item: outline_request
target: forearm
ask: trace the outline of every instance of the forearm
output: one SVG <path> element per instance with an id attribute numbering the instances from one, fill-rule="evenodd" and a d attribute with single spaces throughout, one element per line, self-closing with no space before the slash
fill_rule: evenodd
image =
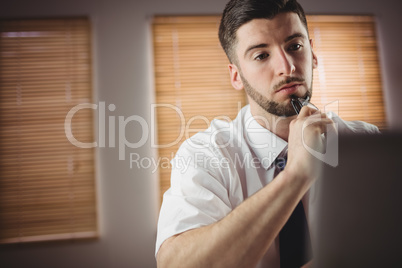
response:
<path id="1" fill-rule="evenodd" d="M 252 267 L 256 265 L 268 249 L 298 203 L 309 187 L 305 180 L 295 177 L 287 173 L 285 168 L 272 182 L 245 201 L 219 222 L 208 226 L 188 231 L 165 241 L 158 254 L 158 266 L 163 267 Z"/>

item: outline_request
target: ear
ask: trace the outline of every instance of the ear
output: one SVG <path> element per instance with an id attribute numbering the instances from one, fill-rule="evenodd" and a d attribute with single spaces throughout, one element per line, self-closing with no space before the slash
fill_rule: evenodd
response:
<path id="1" fill-rule="evenodd" d="M 313 40 L 311 39 L 309 40 L 310 42 L 312 52 L 313 60 L 313 69 L 317 68 L 318 64 L 318 60 L 316 55 L 313 49 Z"/>
<path id="2" fill-rule="evenodd" d="M 233 64 L 229 64 L 228 66 L 229 68 L 230 78 L 232 86 L 237 90 L 241 90 L 244 88 L 240 75 L 240 73 L 237 66 Z"/>

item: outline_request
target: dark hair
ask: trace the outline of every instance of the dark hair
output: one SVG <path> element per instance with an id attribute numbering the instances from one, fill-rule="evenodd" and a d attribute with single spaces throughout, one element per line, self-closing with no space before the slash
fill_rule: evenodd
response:
<path id="1" fill-rule="evenodd" d="M 271 19 L 280 13 L 289 12 L 293 12 L 297 14 L 307 30 L 307 22 L 304 11 L 300 4 L 295 0 L 230 0 L 227 4 L 223 12 L 219 29 L 219 36 L 220 42 L 230 62 L 236 61 L 236 56 L 234 50 L 237 41 L 236 36 L 237 31 L 241 26 L 254 19 Z"/>

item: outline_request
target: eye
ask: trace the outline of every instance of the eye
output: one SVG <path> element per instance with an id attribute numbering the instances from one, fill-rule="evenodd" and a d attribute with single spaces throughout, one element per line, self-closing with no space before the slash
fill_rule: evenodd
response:
<path id="1" fill-rule="evenodd" d="M 267 53 L 262 53 L 258 55 L 254 58 L 254 59 L 258 61 L 259 61 L 263 60 L 269 56 L 269 54 Z"/>
<path id="2" fill-rule="evenodd" d="M 299 50 L 304 46 L 298 43 L 295 44 L 293 44 L 289 46 L 288 50 L 291 51 L 295 51 Z"/>

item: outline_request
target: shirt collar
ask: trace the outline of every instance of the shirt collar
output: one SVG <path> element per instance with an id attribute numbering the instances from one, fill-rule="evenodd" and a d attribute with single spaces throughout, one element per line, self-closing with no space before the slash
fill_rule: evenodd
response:
<path id="1" fill-rule="evenodd" d="M 248 106 L 244 118 L 244 127 L 245 131 L 244 133 L 246 142 L 255 154 L 259 160 L 262 166 L 267 170 L 275 160 L 287 147 L 288 143 L 276 135 L 259 124 L 252 115 L 250 110 L 250 106 Z"/>

